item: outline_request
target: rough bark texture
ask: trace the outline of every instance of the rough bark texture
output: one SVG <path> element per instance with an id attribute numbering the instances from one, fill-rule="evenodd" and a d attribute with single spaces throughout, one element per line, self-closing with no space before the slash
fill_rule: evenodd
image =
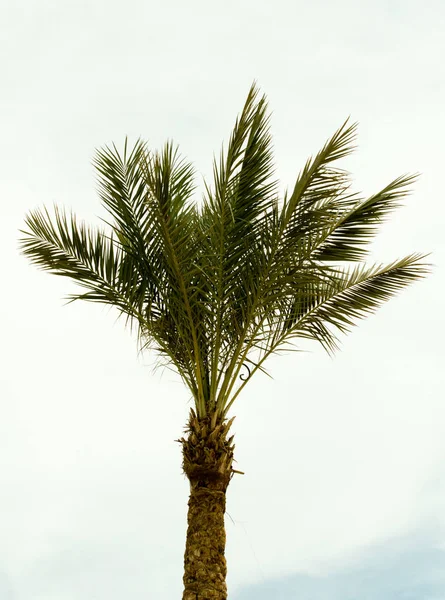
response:
<path id="1" fill-rule="evenodd" d="M 232 421 L 216 423 L 213 427 L 212 418 L 198 419 L 192 410 L 187 430 L 189 437 L 180 439 L 183 449 L 183 469 L 190 482 L 190 491 L 187 535 L 184 562 L 184 587 L 183 600 L 227 600 L 225 545 L 226 540 L 224 519 L 227 487 L 233 474 L 232 466 L 234 445 L 232 444 L 233 436 L 227 440 L 227 434 Z"/>
<path id="2" fill-rule="evenodd" d="M 224 524 L 225 502 L 225 492 L 211 490 L 204 488 L 198 488 L 191 491 L 189 503 L 187 540 L 184 561 L 184 587 L 183 600 L 226 600 L 227 596 L 226 575 L 227 571 L 226 560 L 224 555 L 226 538 Z"/>

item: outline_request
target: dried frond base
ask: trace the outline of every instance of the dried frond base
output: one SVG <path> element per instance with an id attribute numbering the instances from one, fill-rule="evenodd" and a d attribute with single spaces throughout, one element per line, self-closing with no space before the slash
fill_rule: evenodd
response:
<path id="1" fill-rule="evenodd" d="M 212 416 L 198 418 L 192 409 L 186 431 L 188 437 L 177 440 L 182 444 L 183 454 L 183 469 L 190 482 L 191 488 L 202 487 L 219 491 L 225 491 L 235 471 L 232 469 L 234 451 L 233 436 L 227 437 L 234 418 L 227 421 L 217 421 L 212 429 Z"/>

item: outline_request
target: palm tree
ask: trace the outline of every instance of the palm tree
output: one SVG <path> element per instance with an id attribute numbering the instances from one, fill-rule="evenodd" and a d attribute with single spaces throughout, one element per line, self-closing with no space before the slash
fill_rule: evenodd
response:
<path id="1" fill-rule="evenodd" d="M 234 447 L 229 410 L 256 370 L 264 372 L 265 359 L 299 337 L 318 341 L 330 353 L 337 349 L 337 334 L 347 332 L 359 318 L 366 317 L 397 292 L 429 271 L 422 255 L 414 254 L 385 265 L 364 266 L 362 262 L 379 225 L 407 194 L 415 176 L 401 176 L 368 199 L 351 192 L 348 173 L 332 164 L 352 152 L 357 125 L 345 122 L 301 171 L 292 191 L 279 201 L 273 166 L 267 104 L 254 83 L 220 160 L 214 160 L 212 188 L 206 184 L 202 204 L 193 203 L 194 169 L 179 157 L 177 149 L 168 141 L 160 152 L 152 152 L 140 139 L 130 150 L 126 141 L 122 155 L 114 145 L 98 151 L 94 163 L 98 176 L 100 198 L 111 217 L 105 230 L 90 227 L 56 206 L 52 216 L 46 208 L 28 213 L 21 243 L 22 252 L 41 268 L 75 281 L 86 290 L 67 297 L 112 305 L 131 323 L 136 323 L 140 348 L 156 348 L 164 362 L 177 370 L 194 400 L 182 445 L 184 472 L 190 483 L 183 600 L 223 599 L 227 598 L 224 519 L 227 488 L 234 473 Z"/>

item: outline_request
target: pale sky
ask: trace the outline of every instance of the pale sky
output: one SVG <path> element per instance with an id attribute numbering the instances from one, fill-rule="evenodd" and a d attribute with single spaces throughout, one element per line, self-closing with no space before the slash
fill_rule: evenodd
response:
<path id="1" fill-rule="evenodd" d="M 349 116 L 360 123 L 357 153 L 342 164 L 353 172 L 356 189 L 370 195 L 403 172 L 423 173 L 407 203 L 384 228 L 374 247 L 376 260 L 388 261 L 413 251 L 432 252 L 434 275 L 406 290 L 342 340 L 342 350 L 332 360 L 316 345 L 304 353 L 275 357 L 267 364 L 274 380 L 257 374 L 234 404 L 237 467 L 247 474 L 235 477 L 229 488 L 226 519 L 229 598 L 233 600 L 394 600 L 445 600 L 445 435 L 443 269 L 445 259 L 443 174 L 445 121 L 445 5 L 442 0 L 292 1 L 104 1 L 0 0 L 1 143 L 0 148 L 0 243 L 3 260 L 2 323 L 0 355 L 0 600 L 174 600 L 181 596 L 188 485 L 181 471 L 180 438 L 190 405 L 188 393 L 172 371 L 153 371 L 154 355 L 138 355 L 136 341 L 113 311 L 98 305 L 75 303 L 65 307 L 63 298 L 75 289 L 70 281 L 37 271 L 17 251 L 18 230 L 28 209 L 57 202 L 97 225 L 105 214 L 97 197 L 91 160 L 96 147 L 142 136 L 154 149 L 171 137 L 203 176 L 210 179 L 213 155 L 228 137 L 254 78 L 269 100 L 278 176 L 284 188 L 293 184 L 302 165 Z"/>

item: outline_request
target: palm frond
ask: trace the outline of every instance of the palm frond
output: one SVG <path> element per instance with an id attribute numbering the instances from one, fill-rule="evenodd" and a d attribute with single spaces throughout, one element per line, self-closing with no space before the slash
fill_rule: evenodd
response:
<path id="1" fill-rule="evenodd" d="M 363 201 L 357 202 L 351 210 L 344 211 L 333 223 L 321 228 L 310 247 L 312 259 L 322 261 L 361 261 L 368 255 L 368 244 L 379 231 L 379 227 L 393 211 L 400 207 L 402 199 L 406 197 L 411 191 L 408 187 L 417 180 L 417 175 L 405 175 L 395 179 L 382 190 Z"/>
<path id="2" fill-rule="evenodd" d="M 321 150 L 313 159 L 309 159 L 297 179 L 293 191 L 288 200 L 284 204 L 282 214 L 282 221 L 291 234 L 294 224 L 302 225 L 301 221 L 308 212 L 317 210 L 327 205 L 336 205 L 341 207 L 344 201 L 343 194 L 349 186 L 347 172 L 330 166 L 334 162 L 352 153 L 355 148 L 353 144 L 356 138 L 357 123 L 350 125 L 347 120 L 325 144 Z"/>
<path id="3" fill-rule="evenodd" d="M 104 281 L 111 285 L 115 283 L 118 267 L 120 254 L 119 249 L 114 246 L 112 237 L 108 237 L 102 232 L 94 230 L 82 223 L 78 223 L 74 213 L 68 217 L 65 211 L 55 206 L 53 219 L 46 208 L 30 212 L 25 219 L 25 224 L 29 227 L 29 231 L 21 230 L 24 236 L 21 241 L 21 248 L 24 255 L 29 257 L 34 264 L 57 275 L 69 276 L 82 284 L 94 284 L 98 281 Z"/>
<path id="4" fill-rule="evenodd" d="M 425 276 L 429 271 L 429 265 L 423 261 L 427 255 L 413 254 L 387 265 L 376 265 L 370 268 L 360 264 L 352 269 L 337 270 L 335 276 L 321 279 L 318 287 L 300 295 L 297 302 L 293 304 L 286 320 L 286 327 L 292 336 L 303 337 L 319 341 L 327 351 L 332 352 L 337 349 L 337 338 L 333 329 L 346 334 L 357 321 L 375 312 L 380 306 L 407 286 Z"/>
<path id="5" fill-rule="evenodd" d="M 191 165 L 179 159 L 178 152 L 167 142 L 162 153 L 147 154 L 141 165 L 147 189 L 146 203 L 150 206 L 151 214 L 158 237 L 162 260 L 162 270 L 165 275 L 164 314 L 164 324 L 170 322 L 170 341 L 166 346 L 172 350 L 172 343 L 177 348 L 181 346 L 187 356 L 188 370 L 194 373 L 197 392 L 196 401 L 199 416 L 205 414 L 206 405 L 209 401 L 209 386 L 207 362 L 209 342 L 206 329 L 207 314 L 205 302 L 201 302 L 201 272 L 198 260 L 201 243 L 196 207 L 190 203 L 190 197 L 194 189 L 193 177 L 194 171 Z"/>
<path id="6" fill-rule="evenodd" d="M 125 242 L 128 247 L 132 246 L 137 251 L 145 250 L 144 241 L 149 237 L 149 220 L 144 199 L 146 192 L 146 186 L 140 167 L 140 163 L 147 150 L 147 144 L 139 139 L 128 153 L 128 142 L 126 138 L 122 157 L 114 144 L 110 147 L 106 146 L 102 149 L 97 151 L 93 161 L 98 177 L 99 195 L 104 206 L 114 219 L 110 225 L 121 240 Z"/>
<path id="7" fill-rule="evenodd" d="M 111 219 L 107 223 L 112 232 L 91 228 L 56 207 L 52 217 L 46 209 L 33 211 L 26 218 L 27 230 L 22 230 L 21 250 L 34 264 L 55 274 L 68 277 L 87 290 L 69 297 L 114 305 L 132 322 L 136 320 L 141 348 L 156 348 L 162 359 L 177 370 L 192 393 L 199 418 L 212 413 L 224 416 L 256 370 L 265 373 L 264 360 L 301 337 L 320 342 L 329 353 L 337 348 L 337 334 L 348 332 L 357 321 L 376 311 L 388 299 L 429 271 L 422 255 L 411 255 L 385 266 L 336 266 L 364 260 L 368 245 L 382 223 L 408 193 L 415 176 L 403 175 L 366 200 L 351 191 L 350 174 L 333 164 L 353 151 L 357 126 L 346 121 L 315 156 L 307 161 L 291 192 L 279 203 L 274 171 L 267 101 L 253 84 L 226 148 L 213 164 L 213 184 L 208 186 L 200 209 L 191 201 L 195 189 L 193 165 L 180 158 L 178 148 L 168 141 L 161 150 L 152 152 L 141 139 L 130 148 L 126 139 L 122 154 L 114 144 L 98 151 L 93 162 L 98 176 L 99 196 Z"/>
<path id="8" fill-rule="evenodd" d="M 206 185 L 207 193 L 201 215 L 204 244 L 204 250 L 201 257 L 203 271 L 207 274 L 203 281 L 212 309 L 213 318 L 210 323 L 212 344 L 211 349 L 211 397 L 216 398 L 216 390 L 220 382 L 230 371 L 231 352 L 246 324 L 247 312 L 246 302 L 250 299 L 249 289 L 260 266 L 256 260 L 262 255 L 254 250 L 262 220 L 268 217 L 268 210 L 276 202 L 277 184 L 272 178 L 274 169 L 266 101 L 264 97 L 258 100 L 258 91 L 254 83 L 250 90 L 244 108 L 234 127 L 226 153 L 222 152 L 219 163 L 214 161 L 214 191 Z"/>

